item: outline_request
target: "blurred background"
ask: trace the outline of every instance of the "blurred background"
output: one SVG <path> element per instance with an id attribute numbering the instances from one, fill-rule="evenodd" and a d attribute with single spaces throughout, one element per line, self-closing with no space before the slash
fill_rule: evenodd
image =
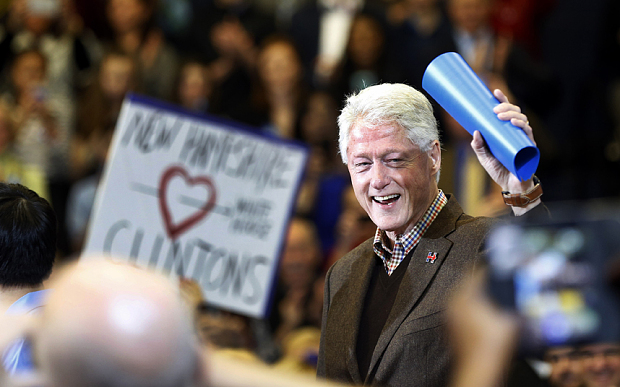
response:
<path id="1" fill-rule="evenodd" d="M 491 89 L 500 88 L 529 116 L 542 157 L 537 174 L 544 187 L 546 203 L 571 200 L 616 203 L 620 196 L 620 2 L 613 0 L 112 0 L 2 0 L 0 4 L 0 181 L 23 183 L 51 201 L 60 221 L 59 257 L 62 262 L 79 253 L 116 120 L 125 94 L 131 91 L 180 105 L 184 109 L 241 122 L 267 135 L 304 141 L 311 148 L 311 156 L 281 261 L 280 278 L 270 319 L 255 320 L 207 307 L 195 283 L 182 283 L 189 299 L 195 303 L 197 324 L 204 340 L 239 356 L 313 374 L 321 316 L 323 275 L 332 263 L 358 244 L 373 235 L 375 228 L 352 194 L 348 174 L 337 152 L 337 116 L 346 95 L 378 82 L 403 82 L 420 89 L 423 71 L 432 59 L 445 51 L 458 51 Z M 507 211 L 497 187 L 489 180 L 469 147 L 470 135 L 436 105 L 444 152 L 440 188 L 456 195 L 468 214 L 494 216 Z"/>

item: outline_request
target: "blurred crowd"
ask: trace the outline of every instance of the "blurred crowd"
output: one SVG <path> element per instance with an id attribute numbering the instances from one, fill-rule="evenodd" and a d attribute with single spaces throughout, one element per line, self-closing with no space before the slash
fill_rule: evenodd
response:
<path id="1" fill-rule="evenodd" d="M 499 87 L 528 112 L 541 153 L 541 161 L 537 174 L 545 188 L 545 201 L 618 197 L 620 164 L 620 2 L 609 0 L 219 0 L 0 0 L 0 181 L 23 184 L 50 200 L 59 220 L 59 253 L 62 258 L 79 255 L 98 183 L 123 99 L 130 91 L 177 104 L 185 109 L 231 120 L 268 135 L 303 141 L 312 152 L 281 260 L 280 274 L 271 315 L 266 320 L 253 320 L 207 306 L 194 282 L 182 283 L 185 294 L 195 301 L 197 325 L 204 340 L 239 356 L 295 370 L 313 372 L 319 343 L 324 273 L 334 261 L 375 233 L 375 227 L 357 202 L 337 150 L 337 116 L 346 95 L 379 82 L 404 82 L 421 90 L 422 75 L 429 62 L 442 52 L 458 51 L 491 89 Z M 436 105 L 444 149 L 440 188 L 455 195 L 470 215 L 495 215 L 506 211 L 499 190 L 481 168 L 469 146 L 471 136 Z"/>
<path id="2" fill-rule="evenodd" d="M 549 379 L 552 385 L 556 387 L 568 387 L 617 385 L 620 381 L 620 345 L 613 343 L 598 343 L 583 346 L 578 348 L 569 346 L 559 346 L 554 348 L 548 349 L 545 355 L 545 359 L 551 366 Z"/>

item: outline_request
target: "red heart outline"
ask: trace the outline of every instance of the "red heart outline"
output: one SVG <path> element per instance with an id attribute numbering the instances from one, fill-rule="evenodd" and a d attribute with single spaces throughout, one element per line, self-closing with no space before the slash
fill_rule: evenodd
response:
<path id="1" fill-rule="evenodd" d="M 215 205 L 216 199 L 216 190 L 214 185 L 210 178 L 206 176 L 190 177 L 187 171 L 181 166 L 173 166 L 164 171 L 160 180 L 159 189 L 159 204 L 167 234 L 173 240 L 193 226 L 208 214 L 212 210 Z M 208 186 L 210 194 L 209 200 L 194 214 L 177 224 L 174 224 L 167 203 L 167 195 L 166 190 L 169 182 L 175 175 L 180 175 L 188 185 L 204 185 Z"/>

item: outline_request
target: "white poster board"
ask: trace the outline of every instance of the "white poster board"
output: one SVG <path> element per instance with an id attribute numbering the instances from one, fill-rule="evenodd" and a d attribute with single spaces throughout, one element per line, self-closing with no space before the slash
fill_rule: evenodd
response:
<path id="1" fill-rule="evenodd" d="M 84 259 L 94 255 L 118 258 L 174 276 L 178 275 L 197 280 L 208 303 L 217 307 L 254 317 L 263 317 L 267 312 L 277 272 L 279 258 L 307 158 L 307 148 L 297 143 L 264 136 L 224 121 L 191 114 L 160 102 L 133 95 L 125 99 L 114 135 L 106 168 L 98 190 L 84 251 Z"/>

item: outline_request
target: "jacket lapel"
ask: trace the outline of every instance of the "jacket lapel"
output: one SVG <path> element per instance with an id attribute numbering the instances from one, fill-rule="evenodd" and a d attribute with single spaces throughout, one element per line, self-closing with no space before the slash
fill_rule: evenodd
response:
<path id="1" fill-rule="evenodd" d="M 335 328 L 333 332 L 340 337 L 332 337 L 333 342 L 342 343 L 344 344 L 340 350 L 342 355 L 346 356 L 346 360 L 347 368 L 354 384 L 361 384 L 363 380 L 359 372 L 359 368 L 356 353 L 356 346 L 362 312 L 366 295 L 371 277 L 372 271 L 375 264 L 375 256 L 371 246 L 370 249 L 361 249 L 367 252 L 359 256 L 351 266 L 351 274 L 341 288 L 332 301 L 333 305 L 339 305 L 338 310 L 330 311 L 328 318 L 331 326 Z M 366 243 L 372 244 L 372 239 Z"/>
<path id="2" fill-rule="evenodd" d="M 454 231 L 456 221 L 463 211 L 455 200 L 451 199 L 442 210 L 427 231 L 415 249 L 406 272 L 403 277 L 394 303 L 376 346 L 371 360 L 367 382 L 376 371 L 375 369 L 378 363 L 397 330 L 418 303 L 443 263 L 453 243 L 444 237 Z M 436 253 L 436 257 L 433 263 L 426 261 L 429 253 Z"/>

